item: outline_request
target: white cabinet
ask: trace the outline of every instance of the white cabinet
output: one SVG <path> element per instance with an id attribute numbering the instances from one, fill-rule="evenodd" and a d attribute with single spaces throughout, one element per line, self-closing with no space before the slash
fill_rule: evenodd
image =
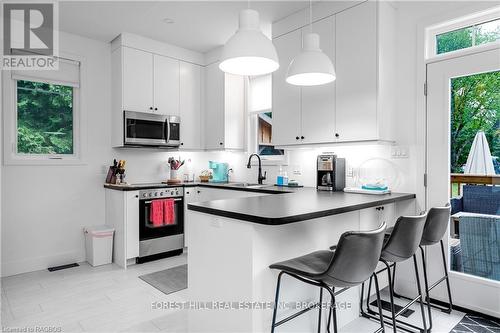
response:
<path id="1" fill-rule="evenodd" d="M 184 150 L 200 150 L 203 148 L 202 143 L 202 123 L 201 100 L 202 76 L 202 66 L 184 62 L 180 62 L 180 87 L 179 91 L 180 99 L 180 108 L 179 106 L 181 121 L 180 130 L 181 146 L 180 148 Z"/>
<path id="2" fill-rule="evenodd" d="M 274 144 L 279 145 L 288 145 L 300 143 L 301 129 L 301 104 L 300 87 L 285 83 L 288 66 L 291 61 L 301 50 L 301 31 L 297 30 L 274 39 L 273 42 L 277 51 L 280 62 L 280 66 L 278 70 L 273 73 L 272 82 L 272 105 L 273 119 L 272 138 Z"/>
<path id="3" fill-rule="evenodd" d="M 368 1 L 325 18 L 314 23 L 313 32 L 320 34 L 320 47 L 333 61 L 336 72 L 336 80 L 331 84 L 298 88 L 286 83 L 286 71 L 291 60 L 300 52 L 301 36 L 309 32 L 307 27 L 284 34 L 273 39 L 280 60 L 281 68 L 273 74 L 273 118 L 277 120 L 273 125 L 273 140 L 276 145 L 283 146 L 301 144 L 318 144 L 342 142 L 371 141 L 393 141 L 394 85 L 394 49 L 395 41 L 394 32 L 395 12 L 391 5 L 384 2 L 374 2 Z"/>
<path id="4" fill-rule="evenodd" d="M 196 187 L 185 187 L 184 190 L 184 240 L 185 248 L 189 242 L 189 238 L 190 234 L 189 233 L 190 227 L 188 226 L 190 221 L 187 207 L 189 203 L 196 202 L 198 201 L 198 188 Z"/>
<path id="5" fill-rule="evenodd" d="M 302 143 L 327 143 L 335 140 L 335 107 L 336 81 L 331 83 L 319 86 L 303 87 L 301 93 L 301 137 Z M 335 66 L 335 17 L 331 17 L 320 21 L 313 25 L 313 32 L 319 34 L 320 38 L 320 46 L 322 50 L 332 61 Z M 304 35 L 309 32 L 309 28 L 307 27 L 302 29 L 302 34 Z"/>
<path id="6" fill-rule="evenodd" d="M 121 84 L 123 91 L 122 110 L 174 115 L 179 115 L 179 61 L 175 59 L 128 47 L 121 47 L 113 52 L 121 52 L 121 58 L 117 57 L 112 57 L 113 61 L 121 61 L 122 79 L 120 83 L 117 79 L 118 73 L 113 73 L 113 84 Z"/>
<path id="7" fill-rule="evenodd" d="M 168 115 L 179 115 L 179 88 L 180 65 L 178 60 L 155 54 L 153 57 L 153 66 L 152 68 L 154 81 L 153 82 L 154 99 L 153 103 L 154 109 L 157 113 Z"/>
<path id="8" fill-rule="evenodd" d="M 123 90 L 123 95 L 122 110 L 136 111 L 141 112 L 153 112 L 153 57 L 151 53 L 126 47 L 113 51 L 117 53 L 117 57 L 113 57 L 113 61 L 119 61 L 122 74 L 122 81 L 117 83 L 116 76 L 121 73 L 114 73 L 113 84 L 121 85 Z"/>
<path id="9" fill-rule="evenodd" d="M 245 138 L 245 77 L 222 73 L 216 62 L 205 67 L 205 117 L 204 122 L 205 126 L 204 130 L 205 134 L 205 148 L 209 150 L 219 150 L 223 149 L 240 150 L 244 150 Z"/>
<path id="10" fill-rule="evenodd" d="M 113 262 L 121 267 L 126 267 L 128 259 L 133 259 L 139 255 L 139 191 L 124 191 L 105 189 L 105 224 L 114 227 L 115 231 L 113 246 Z"/>
<path id="11" fill-rule="evenodd" d="M 377 28 L 376 3 L 369 2 L 352 8 L 336 15 L 337 22 L 336 47 L 336 72 L 337 76 L 336 83 L 336 121 L 336 130 L 341 141 L 372 140 L 377 140 Z"/>

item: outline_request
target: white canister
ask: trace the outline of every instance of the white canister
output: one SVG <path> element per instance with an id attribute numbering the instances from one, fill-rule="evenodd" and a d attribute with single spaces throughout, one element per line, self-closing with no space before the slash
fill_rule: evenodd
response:
<path id="1" fill-rule="evenodd" d="M 178 171 L 180 170 L 176 170 L 172 169 L 170 171 L 170 179 L 178 179 Z"/>

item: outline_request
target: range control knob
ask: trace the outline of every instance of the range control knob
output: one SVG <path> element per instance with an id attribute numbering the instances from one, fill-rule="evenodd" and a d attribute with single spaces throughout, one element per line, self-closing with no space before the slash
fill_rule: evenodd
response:
<path id="1" fill-rule="evenodd" d="M 143 193 L 142 197 L 143 195 L 143 197 L 147 197 L 147 193 Z"/>
<path id="2" fill-rule="evenodd" d="M 171 191 L 171 195 L 174 195 L 174 191 Z"/>
<path id="3" fill-rule="evenodd" d="M 160 196 L 163 196 L 164 192 L 160 192 Z"/>
<path id="4" fill-rule="evenodd" d="M 148 197 L 152 197 L 153 195 L 153 193 L 151 191 L 148 195 L 150 196 Z"/>
<path id="5" fill-rule="evenodd" d="M 179 191 L 176 191 L 176 195 L 180 194 L 179 193 Z"/>

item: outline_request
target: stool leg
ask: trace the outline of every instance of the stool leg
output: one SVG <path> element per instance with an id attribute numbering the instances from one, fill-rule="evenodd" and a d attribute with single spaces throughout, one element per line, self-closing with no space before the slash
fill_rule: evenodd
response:
<path id="1" fill-rule="evenodd" d="M 391 287 L 393 286 L 391 277 L 390 266 L 385 260 L 381 260 L 385 265 L 387 268 L 388 280 L 388 284 L 390 295 L 391 310 L 391 314 L 393 330 L 394 333 L 397 333 L 396 319 L 395 315 L 394 302 L 393 288 Z"/>
<path id="2" fill-rule="evenodd" d="M 274 333 L 276 320 L 277 310 L 278 306 L 279 294 L 281 278 L 284 272 L 282 271 L 281 271 L 278 276 L 277 280 L 277 284 L 275 298 L 275 302 L 273 312 L 272 324 L 271 329 L 271 333 Z"/>
<path id="3" fill-rule="evenodd" d="M 321 324 L 322 306 L 323 288 L 320 287 L 319 289 L 320 289 L 319 306 L 318 324 L 318 333 L 321 333 Z"/>
<path id="4" fill-rule="evenodd" d="M 380 320 L 381 327 L 381 331 L 384 332 L 385 331 L 384 324 L 384 319 L 382 310 L 382 306 L 380 294 L 378 279 L 377 275 L 375 273 L 373 274 L 374 278 L 376 291 L 377 298 L 377 302 Z"/>
<path id="5" fill-rule="evenodd" d="M 423 269 L 424 281 L 426 295 L 426 299 L 428 311 L 429 321 L 429 330 L 433 329 L 432 328 L 432 317 L 430 301 L 429 290 L 428 280 L 426 264 L 424 249 L 421 245 L 420 249 L 422 260 Z"/>
<path id="6" fill-rule="evenodd" d="M 330 333 L 330 324 L 332 316 L 333 314 L 333 321 L 334 329 L 334 333 L 337 333 L 337 325 L 336 308 L 335 303 L 334 288 L 331 289 L 326 287 L 324 288 L 327 289 L 330 294 L 331 300 L 329 314 L 327 324 L 327 332 Z"/>
<path id="7" fill-rule="evenodd" d="M 371 291 L 372 279 L 373 277 L 371 276 L 369 281 L 368 290 L 367 298 L 366 303 L 367 311 L 368 313 L 372 313 L 370 307 L 370 299 Z"/>
<path id="8" fill-rule="evenodd" d="M 442 253 L 443 264 L 446 280 L 447 289 L 448 293 L 449 303 L 448 313 L 451 313 L 453 304 L 452 303 L 451 289 L 450 286 L 448 272 L 448 268 L 446 262 L 446 257 L 444 248 L 444 244 L 442 240 L 440 240 L 441 251 Z"/>
<path id="9" fill-rule="evenodd" d="M 428 332 L 426 324 L 426 322 L 423 304 L 422 299 L 422 293 L 421 288 L 419 275 L 417 261 L 416 256 L 414 253 L 413 257 L 415 273 L 416 280 L 418 293 L 420 297 L 420 305 L 422 318 L 423 326 L 423 332 L 426 333 Z"/>

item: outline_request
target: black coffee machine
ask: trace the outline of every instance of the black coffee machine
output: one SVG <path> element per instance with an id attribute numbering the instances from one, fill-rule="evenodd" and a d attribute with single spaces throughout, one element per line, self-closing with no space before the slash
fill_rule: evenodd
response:
<path id="1" fill-rule="evenodd" d="M 317 190 L 332 191 L 342 191 L 345 187 L 345 158 L 337 158 L 337 156 L 333 154 L 322 154 L 317 157 Z"/>

